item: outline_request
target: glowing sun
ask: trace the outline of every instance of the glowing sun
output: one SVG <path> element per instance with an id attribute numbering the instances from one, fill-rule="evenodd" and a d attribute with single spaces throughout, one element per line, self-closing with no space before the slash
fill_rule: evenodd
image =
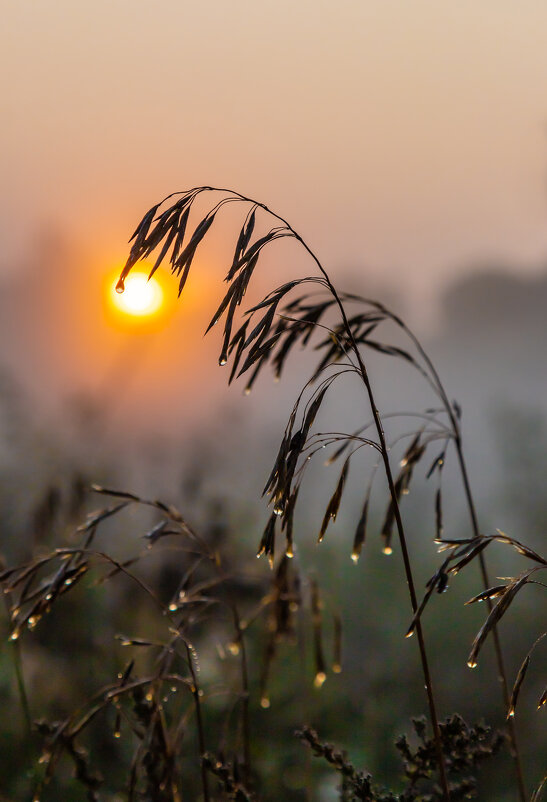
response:
<path id="1" fill-rule="evenodd" d="M 117 291 L 115 281 L 112 285 L 110 294 L 112 302 L 117 309 L 129 315 L 140 317 L 148 317 L 157 314 L 163 306 L 164 300 L 164 292 L 158 281 L 153 277 L 149 279 L 145 272 L 132 271 L 125 280 L 125 288 L 123 292 Z"/>

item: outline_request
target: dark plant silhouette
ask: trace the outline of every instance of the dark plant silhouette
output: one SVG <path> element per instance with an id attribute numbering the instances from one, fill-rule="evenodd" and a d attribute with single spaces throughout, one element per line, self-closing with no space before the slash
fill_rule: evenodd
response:
<path id="1" fill-rule="evenodd" d="M 253 706 L 269 707 L 272 670 L 281 643 L 295 641 L 303 620 L 309 624 L 313 656 L 313 685 L 321 688 L 327 673 L 322 593 L 315 578 L 303 581 L 295 556 L 295 513 L 302 484 L 318 454 L 339 465 L 338 479 L 326 504 L 316 538 L 321 543 L 339 513 L 349 477 L 363 452 L 373 455 L 354 531 L 351 559 L 357 563 L 367 540 L 370 501 L 379 475 L 384 475 L 389 491 L 380 533 L 383 553 L 401 552 L 412 612 L 407 637 L 416 634 L 430 720 L 413 720 L 417 747 L 401 736 L 396 745 L 404 765 L 404 790 L 381 789 L 341 751 L 321 741 L 313 728 L 303 727 L 297 736 L 341 775 L 340 802 L 357 799 L 384 802 L 453 802 L 475 793 L 475 770 L 508 740 L 515 765 L 520 802 L 527 798 L 513 722 L 518 699 L 535 649 L 544 641 L 541 633 L 523 661 L 510 691 L 496 625 L 525 585 L 543 586 L 537 577 L 547 563 L 540 554 L 505 534 L 481 535 L 463 451 L 460 407 L 449 398 L 431 360 L 405 322 L 379 302 L 337 290 L 319 259 L 287 221 L 263 205 L 232 191 L 201 187 L 171 196 L 148 211 L 133 235 L 130 255 L 116 288 L 121 292 L 132 266 L 158 251 L 151 275 L 168 259 L 182 292 L 197 251 L 222 209 L 231 203 L 243 209 L 241 225 L 225 280 L 228 287 L 206 331 L 223 321 L 219 365 L 230 365 L 229 382 L 245 374 L 247 393 L 267 366 L 280 378 L 295 347 L 308 347 L 317 361 L 295 401 L 264 489 L 271 510 L 257 550 L 272 566 L 268 588 L 256 576 L 243 582 L 213 542 L 197 533 L 174 507 L 127 492 L 95 487 L 96 492 L 114 497 L 116 503 L 89 516 L 70 545 L 43 552 L 20 567 L 6 567 L 0 574 L 8 610 L 21 698 L 30 728 L 31 720 L 18 647 L 22 631 L 33 628 L 73 590 L 122 579 L 145 596 L 155 621 L 153 630 L 118 636 L 118 645 L 131 653 L 118 666 L 117 675 L 69 715 L 54 721 L 39 720 L 35 726 L 44 745 L 35 797 L 38 801 L 67 758 L 89 800 L 100 800 L 103 780 L 93 753 L 84 747 L 94 727 L 107 728 L 130 762 L 124 781 L 128 799 L 176 802 L 184 797 L 180 778 L 197 775 L 202 800 L 260 800 L 262 791 L 252 749 Z M 494 642 L 509 731 L 505 737 L 480 724 L 470 728 L 458 715 L 440 721 L 422 624 L 423 614 L 434 593 L 444 592 L 455 575 L 472 563 L 479 564 L 483 589 L 468 603 L 485 601 L 490 613 L 471 647 L 468 664 L 472 668 L 488 635 Z M 400 506 L 424 464 L 426 479 L 437 483 L 434 494 L 435 536 L 440 551 L 447 551 L 419 603 Z M 380 414 L 367 367 L 369 353 L 400 360 L 420 375 L 434 393 L 435 403 L 424 412 Z M 295 240 L 311 258 L 318 273 L 283 283 L 242 314 L 241 306 L 264 248 L 284 237 Z M 144 535 L 144 547 L 136 556 L 121 560 L 97 545 L 98 533 L 129 506 L 150 509 L 156 520 Z M 316 423 L 327 396 L 347 377 L 357 377 L 364 392 L 366 415 L 363 425 L 352 431 L 317 431 Z M 444 538 L 442 477 L 451 449 L 455 452 L 471 524 L 470 537 L 458 540 Z M 214 632 L 222 659 L 234 659 L 238 667 L 213 688 L 204 682 L 195 640 L 205 627 Z M 525 571 L 494 586 L 486 573 L 485 551 L 495 541 L 510 546 L 534 564 Z M 169 560 L 168 582 L 153 585 L 143 567 L 156 552 L 177 552 L 177 564 Z M 341 670 L 341 617 L 333 615 L 332 671 Z M 46 531 L 55 513 L 55 498 L 46 496 L 36 519 Z M 258 672 L 249 655 L 249 644 L 260 630 L 263 656 Z M 412 421 L 411 430 L 391 437 L 388 424 L 403 417 Z M 219 722 L 217 696 L 226 698 L 226 708 Z M 543 783 L 533 793 L 532 800 L 539 801 Z M 402 456 L 395 470 L 394 453 Z M 545 707 L 544 691 L 537 708 Z"/>
<path id="2" fill-rule="evenodd" d="M 438 802 L 443 799 L 444 791 L 430 781 L 436 765 L 436 750 L 434 740 L 427 737 L 427 727 L 424 719 L 413 719 L 413 727 L 419 743 L 413 749 L 405 735 L 401 735 L 395 744 L 404 765 L 405 787 L 401 793 L 378 787 L 374 785 L 370 774 L 357 770 L 344 753 L 327 743 L 322 742 L 316 732 L 308 726 L 295 734 L 311 748 L 315 756 L 323 759 L 341 775 L 340 800 L 344 802 L 351 800 L 361 800 L 365 802 Z M 475 772 L 481 763 L 498 752 L 504 741 L 503 736 L 480 724 L 469 728 L 460 716 L 455 715 L 440 724 L 443 752 L 445 756 L 450 793 L 453 800 L 467 799 L 474 795 L 476 788 Z"/>
<path id="3" fill-rule="evenodd" d="M 331 461 L 344 457 L 340 478 L 326 509 L 317 540 L 322 541 L 329 524 L 337 515 L 354 454 L 364 447 L 376 450 L 389 487 L 389 501 L 382 529 L 385 553 L 392 553 L 392 533 L 397 532 L 414 616 L 409 635 L 416 631 L 437 752 L 438 766 L 446 800 L 449 796 L 436 705 L 400 504 L 402 495 L 408 491 L 414 470 L 432 443 L 442 444 L 426 476 L 438 476 L 435 506 L 438 539 L 443 535 L 443 514 L 441 478 L 449 444 L 453 443 L 461 475 L 484 588 L 491 587 L 482 550 L 478 520 L 463 452 L 459 404 L 450 402 L 436 369 L 415 336 L 398 316 L 379 303 L 362 297 L 337 291 L 322 263 L 289 223 L 264 205 L 233 191 L 202 187 L 171 195 L 148 211 L 134 233 L 129 258 L 121 274 L 117 289 L 123 293 L 125 279 L 136 262 L 160 250 L 150 274 L 168 257 L 172 271 L 179 279 L 179 294 L 183 291 L 195 254 L 222 208 L 231 203 L 243 206 L 244 214 L 232 261 L 225 277 L 228 288 L 206 331 L 225 318 L 219 365 L 231 363 L 230 380 L 247 373 L 246 392 L 250 391 L 260 371 L 269 363 L 279 379 L 288 357 L 297 344 L 307 346 L 315 334 L 314 351 L 319 353 L 319 363 L 293 406 L 274 466 L 264 489 L 273 509 L 258 550 L 273 560 L 277 528 L 285 535 L 287 555 L 292 554 L 294 512 L 302 479 L 315 452 L 326 446 L 337 446 Z M 367 350 L 404 360 L 419 372 L 432 389 L 440 405 L 417 417 L 423 422 L 405 452 L 398 475 L 394 475 L 382 417 L 378 411 L 365 360 Z M 237 322 L 238 311 L 264 248 L 282 238 L 293 238 L 305 249 L 319 273 L 286 282 L 269 293 Z M 334 384 L 348 374 L 358 375 L 364 386 L 372 415 L 371 421 L 353 433 L 314 434 L 312 428 L 322 403 Z M 363 500 L 362 512 L 356 527 L 352 558 L 358 560 L 366 535 L 372 478 Z M 509 705 L 509 689 L 499 636 L 494 624 L 493 636 L 505 707 Z M 526 796 L 515 730 L 511 719 L 509 729 L 521 802 Z M 378 339 L 379 328 L 386 323 L 393 324 L 410 344 L 409 348 Z M 427 593 L 446 590 L 448 574 L 442 574 Z M 305 288 L 307 293 L 294 298 L 295 291 Z M 348 311 L 356 305 L 358 312 Z"/>

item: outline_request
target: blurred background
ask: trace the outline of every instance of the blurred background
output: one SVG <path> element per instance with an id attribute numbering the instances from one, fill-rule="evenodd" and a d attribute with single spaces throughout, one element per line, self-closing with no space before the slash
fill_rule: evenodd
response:
<path id="1" fill-rule="evenodd" d="M 227 532 L 224 547 L 251 561 L 268 515 L 260 495 L 296 393 L 312 366 L 298 359 L 279 385 L 265 375 L 248 398 L 217 366 L 218 339 L 202 335 L 217 304 L 238 229 L 222 223 L 198 253 L 184 296 L 176 302 L 176 284 L 162 273 L 166 303 L 152 324 L 115 311 L 110 288 L 127 255 L 127 241 L 144 212 L 171 192 L 205 184 L 232 188 L 269 205 L 292 224 L 322 260 L 337 287 L 381 300 L 405 318 L 425 343 L 448 389 L 463 409 L 463 438 L 483 532 L 500 528 L 541 551 L 546 518 L 543 502 L 547 440 L 545 348 L 547 293 L 547 8 L 541 3 L 460 3 L 261 0 L 191 4 L 183 0 L 33 3 L 25 1 L 4 6 L 0 56 L 4 78 L 0 205 L 0 486 L 1 552 L 9 564 L 64 539 L 79 518 L 96 503 L 86 488 L 94 481 L 175 503 L 205 531 L 221 518 Z M 357 568 L 349 560 L 360 489 L 351 487 L 331 540 L 319 549 L 314 545 L 323 512 L 316 504 L 337 479 L 318 464 L 308 483 L 297 532 L 302 570 L 315 572 L 340 610 L 348 633 L 345 672 L 325 685 L 314 723 L 385 783 L 396 773 L 389 744 L 424 707 L 407 644 L 395 636 L 405 631 L 409 616 L 397 553 L 386 562 L 373 535 Z M 439 645 L 434 665 L 447 709 L 501 723 L 490 657 L 469 680 L 465 657 L 482 616 L 461 609 L 462 600 L 480 590 L 476 576 L 443 599 L 430 625 Z M 422 585 L 435 567 L 433 490 L 423 481 L 406 503 L 417 569 Z M 421 408 L 429 403 L 423 389 L 404 369 L 373 358 L 370 369 L 384 413 Z M 530 784 L 541 779 L 545 740 L 535 708 L 542 672 L 533 666 L 522 704 L 523 751 Z M 519 626 L 505 625 L 510 678 L 541 629 L 540 596 L 530 593 L 518 608 Z M 257 273 L 256 291 L 264 293 L 310 266 L 296 248 L 273 245 Z M 270 798 L 305 799 L 293 767 L 294 753 L 267 756 L 264 765 L 277 776 Z M 447 467 L 445 534 L 468 537 L 469 525 L 456 472 Z M 360 389 L 350 386 L 327 409 L 332 429 L 369 417 Z M 14 710 L 2 736 L 6 747 L 20 737 L 12 664 L 4 649 L 0 692 Z M 7 798 L 25 798 L 29 755 L 22 749 L 21 760 L 5 767 Z M 288 684 L 279 679 L 279 742 L 294 730 Z M 80 682 L 76 654 L 65 643 L 54 656 L 61 676 Z M 45 636 L 39 647 L 26 646 L 33 679 L 52 661 Z M 497 799 L 513 799 L 506 789 L 510 770 L 504 763 L 491 771 Z M 111 547 L 130 551 L 138 536 L 126 525 L 115 531 Z M 32 701 L 36 717 L 45 714 L 58 689 L 41 690 Z M 523 566 L 503 553 L 498 571 L 515 574 Z M 331 786 L 319 778 L 316 799 L 333 799 Z M 380 497 L 373 515 L 378 530 L 386 500 Z M 375 613 L 386 608 L 385 628 Z"/>

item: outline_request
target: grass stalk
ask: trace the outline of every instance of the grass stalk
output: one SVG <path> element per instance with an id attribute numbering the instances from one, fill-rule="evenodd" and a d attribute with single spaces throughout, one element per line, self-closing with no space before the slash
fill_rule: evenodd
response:
<path id="1" fill-rule="evenodd" d="M 466 502 L 468 509 L 474 538 L 480 537 L 480 532 L 477 513 L 463 450 L 461 428 L 453 407 L 449 400 L 439 375 L 434 365 L 417 338 L 400 319 L 396 319 L 398 323 L 412 341 L 427 365 L 434 382 L 437 391 L 451 423 L 454 441 Z M 511 748 L 511 754 L 514 762 L 520 802 L 526 802 L 527 798 L 521 758 L 514 719 L 510 717 L 507 721 L 507 725 Z M 510 698 L 509 685 L 498 627 L 494 624 L 492 631 L 498 673 L 505 710 L 509 708 Z M 484 553 L 480 552 L 479 557 L 479 563 L 482 582 L 485 589 L 491 586 Z M 493 602 L 489 597 L 486 601 L 489 613 L 493 610 Z"/>
<path id="2" fill-rule="evenodd" d="M 206 752 L 204 728 L 203 721 L 200 698 L 200 690 L 191 647 L 189 643 L 185 641 L 185 645 L 190 673 L 192 678 L 192 694 L 194 699 L 200 756 L 199 760 L 204 802 L 210 802 L 208 783 L 207 771 L 204 759 Z"/>
<path id="3" fill-rule="evenodd" d="M 243 632 L 237 608 L 234 605 L 233 610 L 234 620 L 240 652 L 240 660 L 242 691 L 241 700 L 242 714 L 243 762 L 243 771 L 245 784 L 249 784 L 251 780 L 250 723 L 250 693 L 247 655 Z"/>
<path id="4" fill-rule="evenodd" d="M 13 657 L 13 663 L 20 702 L 26 729 L 29 736 L 32 736 L 32 719 L 24 675 L 20 640 L 16 638 L 10 639 L 10 643 Z M 11 615 L 9 600 L 7 594 L 3 594 L 9 623 Z"/>
<path id="5" fill-rule="evenodd" d="M 356 342 L 342 302 L 326 271 L 317 257 L 300 236 L 292 228 L 287 221 L 266 209 L 285 224 L 312 258 L 325 279 L 329 289 L 337 304 L 353 351 L 357 360 L 360 374 L 367 393 L 379 442 L 383 464 L 394 511 L 396 526 L 402 554 L 406 579 L 413 613 L 417 612 L 418 604 L 411 564 L 407 545 L 407 541 L 393 478 L 383 426 L 376 404 L 369 376 Z M 416 628 L 421 662 L 431 721 L 433 729 L 440 781 L 445 801 L 449 802 L 450 796 L 447 776 L 433 686 L 422 626 L 418 619 Z"/>
<path id="6" fill-rule="evenodd" d="M 466 498 L 473 529 L 474 537 L 479 537 L 478 520 L 462 447 L 461 436 L 458 426 L 455 443 Z M 527 797 L 521 758 L 518 744 L 515 721 L 513 717 L 508 717 L 507 725 L 511 746 L 511 755 L 513 759 L 517 780 L 519 795 L 521 802 L 526 802 Z M 509 709 L 510 695 L 500 636 L 498 628 L 495 624 L 492 630 L 492 634 L 498 670 L 498 676 L 501 686 L 505 709 Z M 480 570 L 483 584 L 485 589 L 491 587 L 484 554 L 480 553 L 479 558 Z M 493 608 L 493 601 L 488 597 L 487 604 L 489 614 Z"/>

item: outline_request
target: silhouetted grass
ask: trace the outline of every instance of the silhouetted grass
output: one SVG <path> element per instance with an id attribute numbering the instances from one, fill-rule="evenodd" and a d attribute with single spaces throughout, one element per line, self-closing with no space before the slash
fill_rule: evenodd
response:
<path id="1" fill-rule="evenodd" d="M 267 366 L 280 378 L 295 347 L 310 348 L 316 362 L 291 411 L 264 492 L 271 509 L 257 550 L 273 568 L 267 590 L 256 578 L 253 593 L 243 592 L 239 572 L 226 569 L 222 554 L 194 530 L 174 507 L 122 491 L 94 488 L 117 502 L 93 515 L 79 529 L 79 544 L 55 549 L 16 568 L 5 568 L 0 577 L 10 605 L 11 640 L 17 642 L 24 629 L 33 629 L 61 598 L 84 583 L 129 580 L 147 600 L 155 622 L 145 628 L 153 634 L 126 633 L 118 639 L 131 654 L 113 679 L 62 721 L 42 721 L 36 726 L 45 743 L 35 798 L 40 800 L 67 757 L 72 762 L 75 775 L 90 800 L 99 800 L 104 780 L 81 743 L 92 727 L 106 728 L 125 750 L 120 780 L 127 798 L 171 802 L 184 798 L 257 800 L 268 795 L 267 782 L 256 769 L 252 743 L 257 709 L 271 707 L 269 688 L 281 643 L 302 649 L 304 621 L 309 626 L 313 667 L 309 683 L 320 689 L 330 669 L 325 647 L 324 596 L 315 577 L 306 579 L 295 558 L 295 515 L 301 486 L 318 454 L 340 464 L 337 480 L 325 504 L 317 539 L 321 544 L 339 513 L 349 477 L 364 451 L 375 455 L 365 483 L 360 515 L 355 524 L 351 557 L 357 563 L 367 544 L 370 503 L 381 473 L 389 489 L 380 534 L 384 555 L 400 549 L 410 604 L 408 637 L 416 633 L 430 722 L 415 720 L 416 748 L 401 736 L 396 746 L 404 761 L 404 788 L 383 789 L 336 748 L 322 741 L 309 726 L 298 732 L 315 753 L 341 774 L 340 799 L 438 802 L 466 798 L 474 793 L 476 767 L 509 740 L 519 799 L 527 798 L 513 718 L 532 655 L 544 640 L 541 633 L 522 662 L 510 692 L 497 626 L 525 585 L 544 586 L 537 577 L 547 564 L 540 554 L 505 534 L 481 534 L 463 451 L 459 404 L 450 401 L 437 371 L 416 337 L 399 317 L 377 301 L 338 291 L 318 258 L 288 222 L 262 204 L 230 191 L 201 187 L 183 193 L 169 206 L 155 205 L 136 228 L 129 258 L 117 285 L 120 292 L 133 265 L 159 251 L 150 275 L 168 258 L 182 293 L 197 250 L 224 206 L 233 203 L 244 208 L 242 223 L 225 279 L 227 288 L 207 330 L 224 321 L 219 365 L 231 363 L 229 381 L 246 374 L 247 393 Z M 472 564 L 479 564 L 483 588 L 468 603 L 486 601 L 488 616 L 471 647 L 467 665 L 474 667 L 485 640 L 492 636 L 509 730 L 503 736 L 480 724 L 469 728 L 457 714 L 441 722 L 421 618 L 434 594 L 444 593 L 455 575 Z M 427 383 L 435 399 L 428 410 L 403 414 L 415 423 L 412 430 L 391 440 L 384 427 L 391 418 L 379 412 L 367 366 L 369 352 L 406 363 Z M 401 506 L 419 471 L 435 484 L 434 513 L 438 550 L 449 551 L 427 584 L 423 601 L 419 603 Z M 240 308 L 264 248 L 283 237 L 295 240 L 308 254 L 318 273 L 283 283 L 242 315 Z M 94 543 L 103 523 L 133 505 L 150 508 L 158 519 L 144 536 L 145 547 L 135 556 L 121 561 Z M 358 377 L 364 392 L 364 424 L 354 431 L 316 431 L 316 419 L 327 397 L 348 377 Z M 442 482 L 444 464 L 454 450 L 471 525 L 470 537 L 458 540 L 445 539 Z M 484 552 L 495 541 L 511 547 L 533 564 L 529 569 L 492 586 L 487 571 Z M 234 658 L 239 669 L 211 682 L 195 644 L 203 641 L 203 632 L 213 633 L 222 659 Z M 166 549 L 175 586 L 167 597 L 163 586 L 153 586 L 141 568 L 151 554 Z M 334 611 L 330 666 L 337 674 L 342 668 L 342 618 Z M 52 499 L 45 504 L 41 519 L 51 516 Z M 205 214 L 194 202 L 213 200 Z M 309 800 L 313 787 L 310 780 L 302 791 Z M 262 643 L 262 660 L 257 657 L 255 639 Z M 219 714 L 218 696 L 226 700 L 223 714 Z M 392 455 L 403 450 L 396 470 Z M 545 691 L 538 701 L 538 709 L 546 705 Z M 20 682 L 22 704 L 27 693 Z M 531 799 L 539 799 L 541 784 Z"/>

